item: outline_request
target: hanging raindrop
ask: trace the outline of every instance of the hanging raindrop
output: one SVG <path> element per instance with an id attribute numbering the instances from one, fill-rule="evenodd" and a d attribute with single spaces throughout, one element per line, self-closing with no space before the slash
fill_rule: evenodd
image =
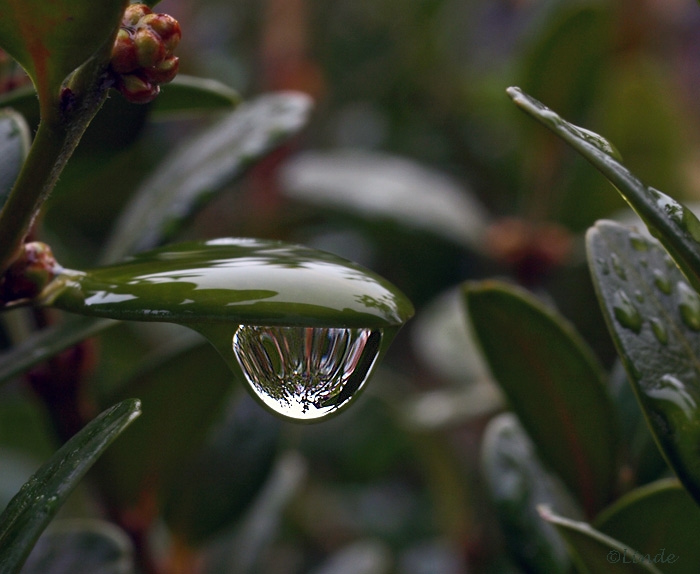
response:
<path id="1" fill-rule="evenodd" d="M 379 354 L 382 335 L 381 330 L 341 328 L 259 326 L 241 325 L 233 337 L 233 351 L 252 393 L 275 413 L 297 421 L 313 421 L 333 414 L 346 405 L 361 389 L 371 373 Z"/>

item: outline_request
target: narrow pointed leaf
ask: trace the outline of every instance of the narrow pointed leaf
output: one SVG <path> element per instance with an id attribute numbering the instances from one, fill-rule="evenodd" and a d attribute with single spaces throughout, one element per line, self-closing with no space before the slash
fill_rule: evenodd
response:
<path id="1" fill-rule="evenodd" d="M 29 128 L 21 115 L 11 109 L 2 109 L 0 113 L 0 209 L 3 205 L 20 171 L 29 148 L 30 141 Z"/>
<path id="2" fill-rule="evenodd" d="M 134 398 L 115 405 L 101 414 L 59 449 L 50 460 L 35 473 L 12 500 L 0 517 L 0 572 L 18 572 L 41 533 L 52 519 L 83 476 L 114 439 L 140 414 L 140 402 Z"/>
<path id="3" fill-rule="evenodd" d="M 587 237 L 588 257 L 596 289 L 609 329 L 656 441 L 668 463 L 696 501 L 700 502 L 700 461 L 697 455 L 697 446 L 700 436 L 700 299 L 657 241 L 642 238 L 638 233 L 615 223 L 602 221 L 589 231 Z"/>
<path id="4" fill-rule="evenodd" d="M 602 371 L 591 352 L 569 324 L 522 290 L 494 282 L 466 285 L 465 294 L 471 324 L 495 378 L 505 392 L 511 407 L 536 445 L 542 461 L 559 475 L 590 516 L 603 507 L 611 497 L 616 479 L 616 466 L 618 455 L 618 434 L 612 402 L 605 387 Z"/>
<path id="5" fill-rule="evenodd" d="M 0 46 L 19 62 L 34 81 L 41 102 L 57 101 L 59 94 L 59 89 L 65 77 L 94 54 L 111 36 L 116 29 L 128 0 L 102 0 L 98 3 L 90 0 L 56 0 L 49 2 L 42 0 L 0 0 Z"/>
<path id="6" fill-rule="evenodd" d="M 577 565 L 577 571 L 584 573 L 597 574 L 638 574 L 649 573 L 660 574 L 660 569 L 653 563 L 653 557 L 646 557 L 627 545 L 596 530 L 587 523 L 572 520 L 558 516 L 545 507 L 540 507 L 540 514 L 544 520 L 555 526 L 560 534 L 569 544 L 571 554 Z"/>
<path id="7" fill-rule="evenodd" d="M 128 254 L 158 246 L 173 237 L 183 224 L 207 199 L 230 183 L 247 168 L 305 125 L 311 106 L 311 100 L 305 94 L 289 92 L 265 95 L 243 105 L 170 155 L 141 186 L 119 220 L 103 257 L 103 261 L 116 261 Z"/>
<path id="8" fill-rule="evenodd" d="M 507 545 L 517 563 L 527 572 L 570 572 L 570 561 L 562 539 L 552 526 L 540 519 L 537 507 L 544 504 L 557 508 L 560 502 L 562 489 L 542 466 L 537 457 L 534 446 L 513 414 L 505 413 L 491 420 L 485 432 L 482 447 L 482 468 Z"/>
<path id="9" fill-rule="evenodd" d="M 660 569 L 667 573 L 680 573 L 695 574 L 700 560 L 700 548 L 697 543 L 696 533 L 700 530 L 700 509 L 676 479 L 664 479 L 638 488 L 626 494 L 598 516 L 594 524 L 596 529 L 635 548 L 643 555 L 650 555 Z"/>
<path id="10" fill-rule="evenodd" d="M 648 227 L 652 234 L 659 239 L 696 289 L 700 289 L 700 222 L 690 210 L 670 197 L 655 189 L 644 184 L 620 162 L 620 157 L 613 145 L 600 135 L 569 123 L 538 101 L 524 93 L 518 88 L 509 88 L 507 92 L 518 106 L 561 138 L 577 151 L 604 175 L 637 213 Z"/>

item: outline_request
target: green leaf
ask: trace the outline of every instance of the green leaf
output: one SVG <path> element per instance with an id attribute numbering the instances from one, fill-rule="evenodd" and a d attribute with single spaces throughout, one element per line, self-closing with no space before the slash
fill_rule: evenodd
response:
<path id="1" fill-rule="evenodd" d="M 120 218 L 103 256 L 103 261 L 116 261 L 133 252 L 152 248 L 169 240 L 204 202 L 238 177 L 253 163 L 300 129 L 306 123 L 312 101 L 302 93 L 284 92 L 262 96 L 242 106 L 170 155 L 140 187 Z"/>
<path id="2" fill-rule="evenodd" d="M 241 97 L 237 92 L 226 85 L 216 80 L 178 74 L 174 80 L 163 87 L 161 92 L 151 106 L 151 113 L 158 117 L 168 117 L 174 115 L 190 114 L 221 110 L 230 110 L 241 103 Z"/>
<path id="3" fill-rule="evenodd" d="M 89 572 L 95 574 L 134 574 L 135 570 L 133 545 L 127 534 L 116 526 L 108 522 L 94 519 L 65 519 L 54 522 L 38 540 L 22 569 L 22 574 L 74 574 L 78 572 Z"/>
<path id="4" fill-rule="evenodd" d="M 282 428 L 279 420 L 263 410 L 248 395 L 241 395 L 231 401 L 223 419 L 210 433 L 204 445 L 188 460 L 182 461 L 172 483 L 168 485 L 163 515 L 170 530 L 177 535 L 194 544 L 202 543 L 236 522 L 250 506 L 271 473 L 277 457 Z"/>
<path id="5" fill-rule="evenodd" d="M 85 317 L 69 317 L 66 321 L 34 333 L 21 343 L 5 351 L 0 354 L 0 383 L 3 383 L 25 372 L 34 366 L 73 346 L 81 341 L 94 335 L 104 329 L 117 323 L 106 319 L 97 319 Z"/>
<path id="6" fill-rule="evenodd" d="M 537 457 L 534 446 L 523 430 L 515 416 L 506 412 L 491 420 L 485 431 L 482 447 L 482 467 L 506 542 L 516 562 L 527 572 L 569 572 L 570 562 L 564 543 L 553 527 L 540 519 L 537 506 L 543 504 L 555 506 L 560 512 L 563 495 L 562 486 L 543 468 Z"/>
<path id="7" fill-rule="evenodd" d="M 540 514 L 544 520 L 555 526 L 560 534 L 568 543 L 572 557 L 575 561 L 579 572 L 595 574 L 648 573 L 660 574 L 659 570 L 655 565 L 653 556 L 646 557 L 623 543 L 601 533 L 586 523 L 572 520 L 555 515 L 545 507 L 540 507 Z"/>
<path id="8" fill-rule="evenodd" d="M 201 242 L 184 243 L 139 254 L 125 263 L 95 268 L 84 272 L 67 271 L 45 290 L 44 304 L 75 313 L 123 320 L 160 321 L 190 325 L 204 323 L 271 325 L 381 328 L 403 324 L 414 313 L 410 302 L 389 282 L 360 266 L 329 253 L 278 241 L 232 238 L 225 238 Z"/>
<path id="9" fill-rule="evenodd" d="M 139 400 L 131 399 L 118 404 L 103 412 L 58 450 L 49 461 L 35 473 L 12 500 L 0 517 L 0 570 L 7 573 L 18 572 L 41 533 L 52 519 L 83 476 L 110 444 L 140 413 Z"/>
<path id="10" fill-rule="evenodd" d="M 495 378 L 504 391 L 513 410 L 536 445 L 542 461 L 558 474 L 576 497 L 588 515 L 592 516 L 610 500 L 615 486 L 619 441 L 614 409 L 604 383 L 603 371 L 588 348 L 568 323 L 522 290 L 495 282 L 465 285 L 465 296 L 471 324 Z"/>
<path id="11" fill-rule="evenodd" d="M 700 289 L 700 222 L 691 211 L 663 193 L 644 184 L 619 162 L 620 158 L 614 147 L 605 138 L 588 130 L 572 125 L 538 101 L 524 93 L 518 88 L 509 88 L 508 93 L 517 105 L 560 137 L 582 155 L 608 179 L 646 224 L 653 235 L 659 239 L 696 289 Z"/>
<path id="12" fill-rule="evenodd" d="M 0 113 L 0 209 L 4 203 L 20 171 L 29 149 L 30 141 L 29 128 L 21 115 L 11 109 L 2 109 Z"/>
<path id="13" fill-rule="evenodd" d="M 113 36 L 128 1 L 123 0 L 101 0 L 99 4 L 89 0 L 56 0 L 49 2 L 45 0 L 0 0 L 0 46 L 21 64 L 33 80 L 42 105 L 58 101 L 60 87 L 66 76 L 87 60 Z"/>
<path id="14" fill-rule="evenodd" d="M 697 455 L 697 446 L 700 434 L 700 297 L 689 285 L 658 242 L 645 239 L 638 233 L 615 223 L 602 221 L 589 231 L 587 237 L 589 263 L 597 292 L 608 326 L 657 443 L 668 463 L 696 501 L 700 502 L 700 461 Z"/>
<path id="15" fill-rule="evenodd" d="M 622 497 L 597 517 L 594 525 L 598 530 L 635 548 L 642 554 L 655 557 L 657 566 L 665 572 L 694 574 L 700 561 L 700 550 L 695 533 L 700 532 L 700 509 L 676 479 L 665 479 L 638 488 Z"/>

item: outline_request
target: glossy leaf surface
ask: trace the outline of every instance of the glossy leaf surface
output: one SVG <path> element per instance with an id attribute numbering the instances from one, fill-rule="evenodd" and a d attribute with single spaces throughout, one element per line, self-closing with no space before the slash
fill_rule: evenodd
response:
<path id="1" fill-rule="evenodd" d="M 658 566 L 663 572 L 694 574 L 700 561 L 700 547 L 698 547 L 696 534 L 700 529 L 700 509 L 676 479 L 664 479 L 638 488 L 626 494 L 597 517 L 594 526 L 600 531 L 637 549 L 642 554 L 657 557 Z"/>
<path id="2" fill-rule="evenodd" d="M 4 203 L 19 173 L 29 148 L 30 138 L 28 126 L 21 115 L 12 110 L 5 109 L 0 111 L 0 209 Z"/>
<path id="3" fill-rule="evenodd" d="M 635 574 L 650 573 L 659 574 L 662 570 L 655 565 L 652 557 L 647 558 L 634 549 L 623 543 L 601 533 L 586 523 L 572 520 L 558 516 L 545 507 L 540 507 L 540 514 L 544 520 L 555 526 L 562 537 L 567 541 L 578 571 L 593 574 L 615 574 L 624 573 Z"/>
<path id="4" fill-rule="evenodd" d="M 567 322 L 522 290 L 495 282 L 486 282 L 479 284 L 467 284 L 465 288 L 466 303 L 472 326 L 494 376 L 504 391 L 514 412 L 537 447 L 543 462 L 560 476 L 589 515 L 594 515 L 610 498 L 615 482 L 618 447 L 618 432 L 611 400 L 604 385 L 602 370 L 585 344 Z"/>
<path id="5" fill-rule="evenodd" d="M 41 102 L 57 101 L 61 84 L 67 75 L 83 63 L 109 39 L 118 26 L 122 14 L 128 2 L 124 0 L 101 0 L 99 4 L 89 0 L 57 0 L 50 2 L 43 0 L 0 0 L 0 46 L 19 62 L 33 79 Z"/>
<path id="6" fill-rule="evenodd" d="M 697 445 L 700 438 L 700 308 L 700 297 L 690 286 L 657 241 L 646 239 L 636 232 L 612 222 L 599 222 L 588 232 L 587 241 L 589 263 L 598 295 L 609 329 L 655 438 L 667 461 L 696 501 L 700 501 L 700 463 L 697 456 Z"/>
<path id="7" fill-rule="evenodd" d="M 569 572 L 570 566 L 568 554 L 561 538 L 552 526 L 540 519 L 537 506 L 543 504 L 555 506 L 557 495 L 562 489 L 542 466 L 537 457 L 534 446 L 513 414 L 505 413 L 491 420 L 485 432 L 482 448 L 482 467 L 508 547 L 516 561 L 527 572 Z"/>
<path id="8" fill-rule="evenodd" d="M 47 289 L 45 303 L 74 313 L 125 320 L 160 321 L 188 324 L 214 323 L 316 327 L 346 327 L 379 328 L 403 324 L 414 312 L 409 301 L 390 283 L 360 266 L 329 253 L 281 242 L 250 239 L 217 239 L 204 242 L 185 243 L 137 255 L 125 263 L 97 268 L 84 272 L 68 272 Z"/>
<path id="9" fill-rule="evenodd" d="M 103 412 L 60 448 L 29 480 L 12 500 L 0 517 L 0 569 L 4 572 L 18 572 L 41 533 L 52 519 L 80 480 L 97 459 L 112 442 L 140 413 L 139 400 L 131 399 L 118 404 Z"/>
<path id="10" fill-rule="evenodd" d="M 582 155 L 608 179 L 646 224 L 653 235 L 659 239 L 696 289 L 700 289 L 700 222 L 690 210 L 665 194 L 644 184 L 621 163 L 619 155 L 612 144 L 601 136 L 583 128 L 572 125 L 538 101 L 524 93 L 519 88 L 509 88 L 508 93 L 517 105 L 560 137 Z"/>
<path id="11" fill-rule="evenodd" d="M 216 80 L 196 77 L 183 74 L 178 74 L 174 80 L 166 85 L 151 106 L 151 112 L 157 116 L 164 116 L 190 114 L 220 110 L 229 111 L 241 103 L 241 97 L 237 92 L 226 85 Z"/>
<path id="12" fill-rule="evenodd" d="M 123 258 L 127 254 L 155 247 L 171 238 L 181 226 L 211 195 L 230 183 L 255 161 L 263 156 L 285 139 L 297 132 L 305 124 L 311 108 L 311 98 L 301 93 L 284 92 L 262 96 L 241 106 L 235 111 L 171 154 L 139 188 L 118 222 L 102 260 L 110 262 Z"/>

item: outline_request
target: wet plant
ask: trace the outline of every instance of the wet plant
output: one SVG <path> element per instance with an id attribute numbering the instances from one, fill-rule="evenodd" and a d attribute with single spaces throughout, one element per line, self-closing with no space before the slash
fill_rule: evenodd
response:
<path id="1" fill-rule="evenodd" d="M 222 238 L 163 246 L 203 202 L 302 127 L 310 109 L 309 98 L 297 92 L 271 94 L 239 106 L 237 93 L 218 82 L 177 75 L 180 60 L 174 55 L 183 31 L 174 17 L 153 11 L 157 1 L 135 4 L 120 0 L 101 2 L 62 0 L 57 2 L 2 0 L 0 4 L 0 46 L 25 70 L 33 86 L 3 94 L 5 107 L 0 118 L 3 187 L 0 191 L 0 296 L 8 345 L 2 360 L 5 382 L 24 370 L 64 445 L 21 489 L 0 517 L 0 571 L 19 572 L 40 535 L 84 475 L 116 437 L 142 412 L 140 399 L 123 398 L 99 415 L 99 402 L 84 388 L 90 353 L 84 338 L 114 326 L 115 320 L 181 324 L 204 336 L 220 354 L 232 375 L 263 406 L 277 416 L 296 422 L 319 421 L 343 411 L 358 397 L 400 326 L 413 314 L 411 303 L 392 284 L 366 269 L 329 253 L 281 241 Z M 41 222 L 47 201 L 89 127 L 93 126 L 110 94 L 118 92 L 131 104 L 152 104 L 171 113 L 218 114 L 218 122 L 164 161 L 133 199 L 107 243 L 101 265 L 79 270 L 64 266 L 43 239 Z M 151 571 L 156 567 L 144 540 L 153 521 L 152 508 L 141 500 L 132 507 L 124 500 L 125 481 L 113 470 L 117 455 L 97 469 L 104 511 L 124 530 L 116 535 L 100 524 L 77 526 L 66 549 L 69 556 L 90 538 L 90 547 L 108 551 L 93 571 Z M 207 427 L 231 391 L 207 379 L 185 411 Z M 260 438 L 247 470 L 259 469 L 261 480 L 269 470 L 280 430 L 268 419 L 252 420 Z M 254 494 L 231 487 L 238 500 L 222 495 L 215 504 L 233 514 L 250 503 Z M 48 549 L 33 556 L 34 568 L 50 571 L 51 541 Z M 251 416 L 245 407 L 234 416 L 234 429 L 250 430 Z M 167 503 L 175 524 L 181 521 L 181 497 Z M 152 477 L 141 468 L 138 490 L 143 496 Z M 197 530 L 189 516 L 180 532 Z M 189 431 L 178 439 L 197 442 Z M 76 316 L 66 321 L 57 309 Z M 213 513 L 203 511 L 199 518 L 210 520 Z M 171 410 L 174 428 L 182 424 Z M 27 119 L 11 108 L 28 110 Z"/>

